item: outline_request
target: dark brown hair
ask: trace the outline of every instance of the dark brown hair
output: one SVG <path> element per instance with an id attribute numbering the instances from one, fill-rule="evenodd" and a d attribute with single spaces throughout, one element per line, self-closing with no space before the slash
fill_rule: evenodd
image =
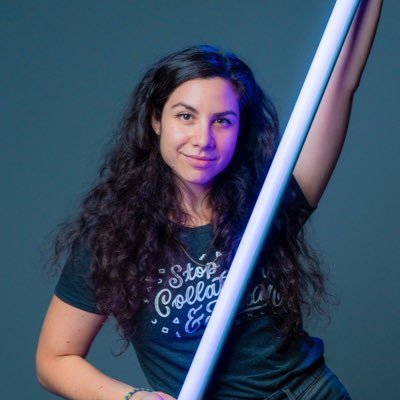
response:
<path id="1" fill-rule="evenodd" d="M 181 221 L 184 214 L 179 203 L 180 194 L 175 184 L 173 173 L 160 156 L 158 137 L 153 130 L 151 122 L 152 116 L 160 119 L 163 108 L 171 93 L 181 84 L 191 79 L 221 77 L 230 81 L 239 93 L 240 119 L 240 132 L 234 156 L 228 167 L 217 177 L 208 197 L 213 210 L 212 221 L 215 244 L 225 255 L 227 263 L 232 258 L 273 157 L 279 140 L 278 118 L 274 106 L 256 82 L 249 67 L 232 53 L 225 54 L 212 46 L 196 46 L 168 55 L 149 69 L 134 91 L 121 124 L 100 170 L 98 182 L 85 197 L 76 220 L 64 225 L 56 238 L 54 262 L 75 245 L 85 246 L 92 256 L 91 269 L 99 311 L 115 317 L 123 337 L 128 340 L 134 328 L 134 317 L 142 303 L 144 280 L 155 279 L 160 260 L 168 259 L 177 247 L 177 226 L 173 221 Z M 323 277 L 302 233 L 302 226 L 306 217 L 305 211 L 296 200 L 294 187 L 289 186 L 266 244 L 260 256 L 268 265 L 265 279 L 275 288 L 280 297 L 279 304 L 270 302 L 270 310 L 280 334 L 286 338 L 297 337 L 302 334 L 302 311 L 305 307 L 312 308 L 323 293 Z"/>

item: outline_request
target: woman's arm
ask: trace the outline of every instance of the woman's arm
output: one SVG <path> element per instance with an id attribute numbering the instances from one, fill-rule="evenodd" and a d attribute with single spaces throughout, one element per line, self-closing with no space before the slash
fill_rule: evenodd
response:
<path id="1" fill-rule="evenodd" d="M 382 6 L 382 0 L 362 0 L 346 39 L 323 97 L 296 165 L 293 173 L 310 204 L 316 206 L 326 187 L 337 161 L 343 145 L 348 125 L 351 109 L 353 96 L 357 88 L 373 42 Z"/>
<path id="2" fill-rule="evenodd" d="M 54 296 L 47 312 L 39 340 L 36 358 L 36 365 L 38 380 L 44 388 L 64 398 L 75 400 L 122 400 L 133 387 L 108 377 L 102 373 L 84 359 L 94 338 L 105 321 L 105 317 L 84 311 L 69 305 Z M 174 400 L 170 396 L 160 393 L 138 392 L 131 398 L 137 400 L 143 399 L 150 400 Z"/>

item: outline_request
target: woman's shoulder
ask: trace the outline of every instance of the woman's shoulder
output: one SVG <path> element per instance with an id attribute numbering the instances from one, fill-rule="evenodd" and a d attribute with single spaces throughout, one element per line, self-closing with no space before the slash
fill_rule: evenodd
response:
<path id="1" fill-rule="evenodd" d="M 91 270 L 90 266 L 92 261 L 92 255 L 88 247 L 81 241 L 77 241 L 72 247 L 64 265 L 62 271 L 55 289 L 55 295 L 65 302 L 73 306 L 92 313 L 98 313 L 98 308 L 97 310 L 95 291 L 91 276 Z"/>

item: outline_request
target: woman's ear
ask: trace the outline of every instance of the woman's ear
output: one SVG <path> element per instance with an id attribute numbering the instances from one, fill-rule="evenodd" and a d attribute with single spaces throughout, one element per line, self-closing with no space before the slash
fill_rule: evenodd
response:
<path id="1" fill-rule="evenodd" d="M 153 116 L 151 121 L 152 127 L 154 131 L 157 135 L 160 135 L 161 127 L 161 123 L 158 119 L 157 120 L 153 114 Z"/>

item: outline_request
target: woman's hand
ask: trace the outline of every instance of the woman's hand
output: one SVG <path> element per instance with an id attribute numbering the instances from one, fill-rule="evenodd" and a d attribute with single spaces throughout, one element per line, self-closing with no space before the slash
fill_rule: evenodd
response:
<path id="1" fill-rule="evenodd" d="M 132 396 L 132 400 L 176 400 L 176 399 L 169 395 L 162 392 L 153 392 L 139 391 L 141 392 L 137 392 Z"/>

